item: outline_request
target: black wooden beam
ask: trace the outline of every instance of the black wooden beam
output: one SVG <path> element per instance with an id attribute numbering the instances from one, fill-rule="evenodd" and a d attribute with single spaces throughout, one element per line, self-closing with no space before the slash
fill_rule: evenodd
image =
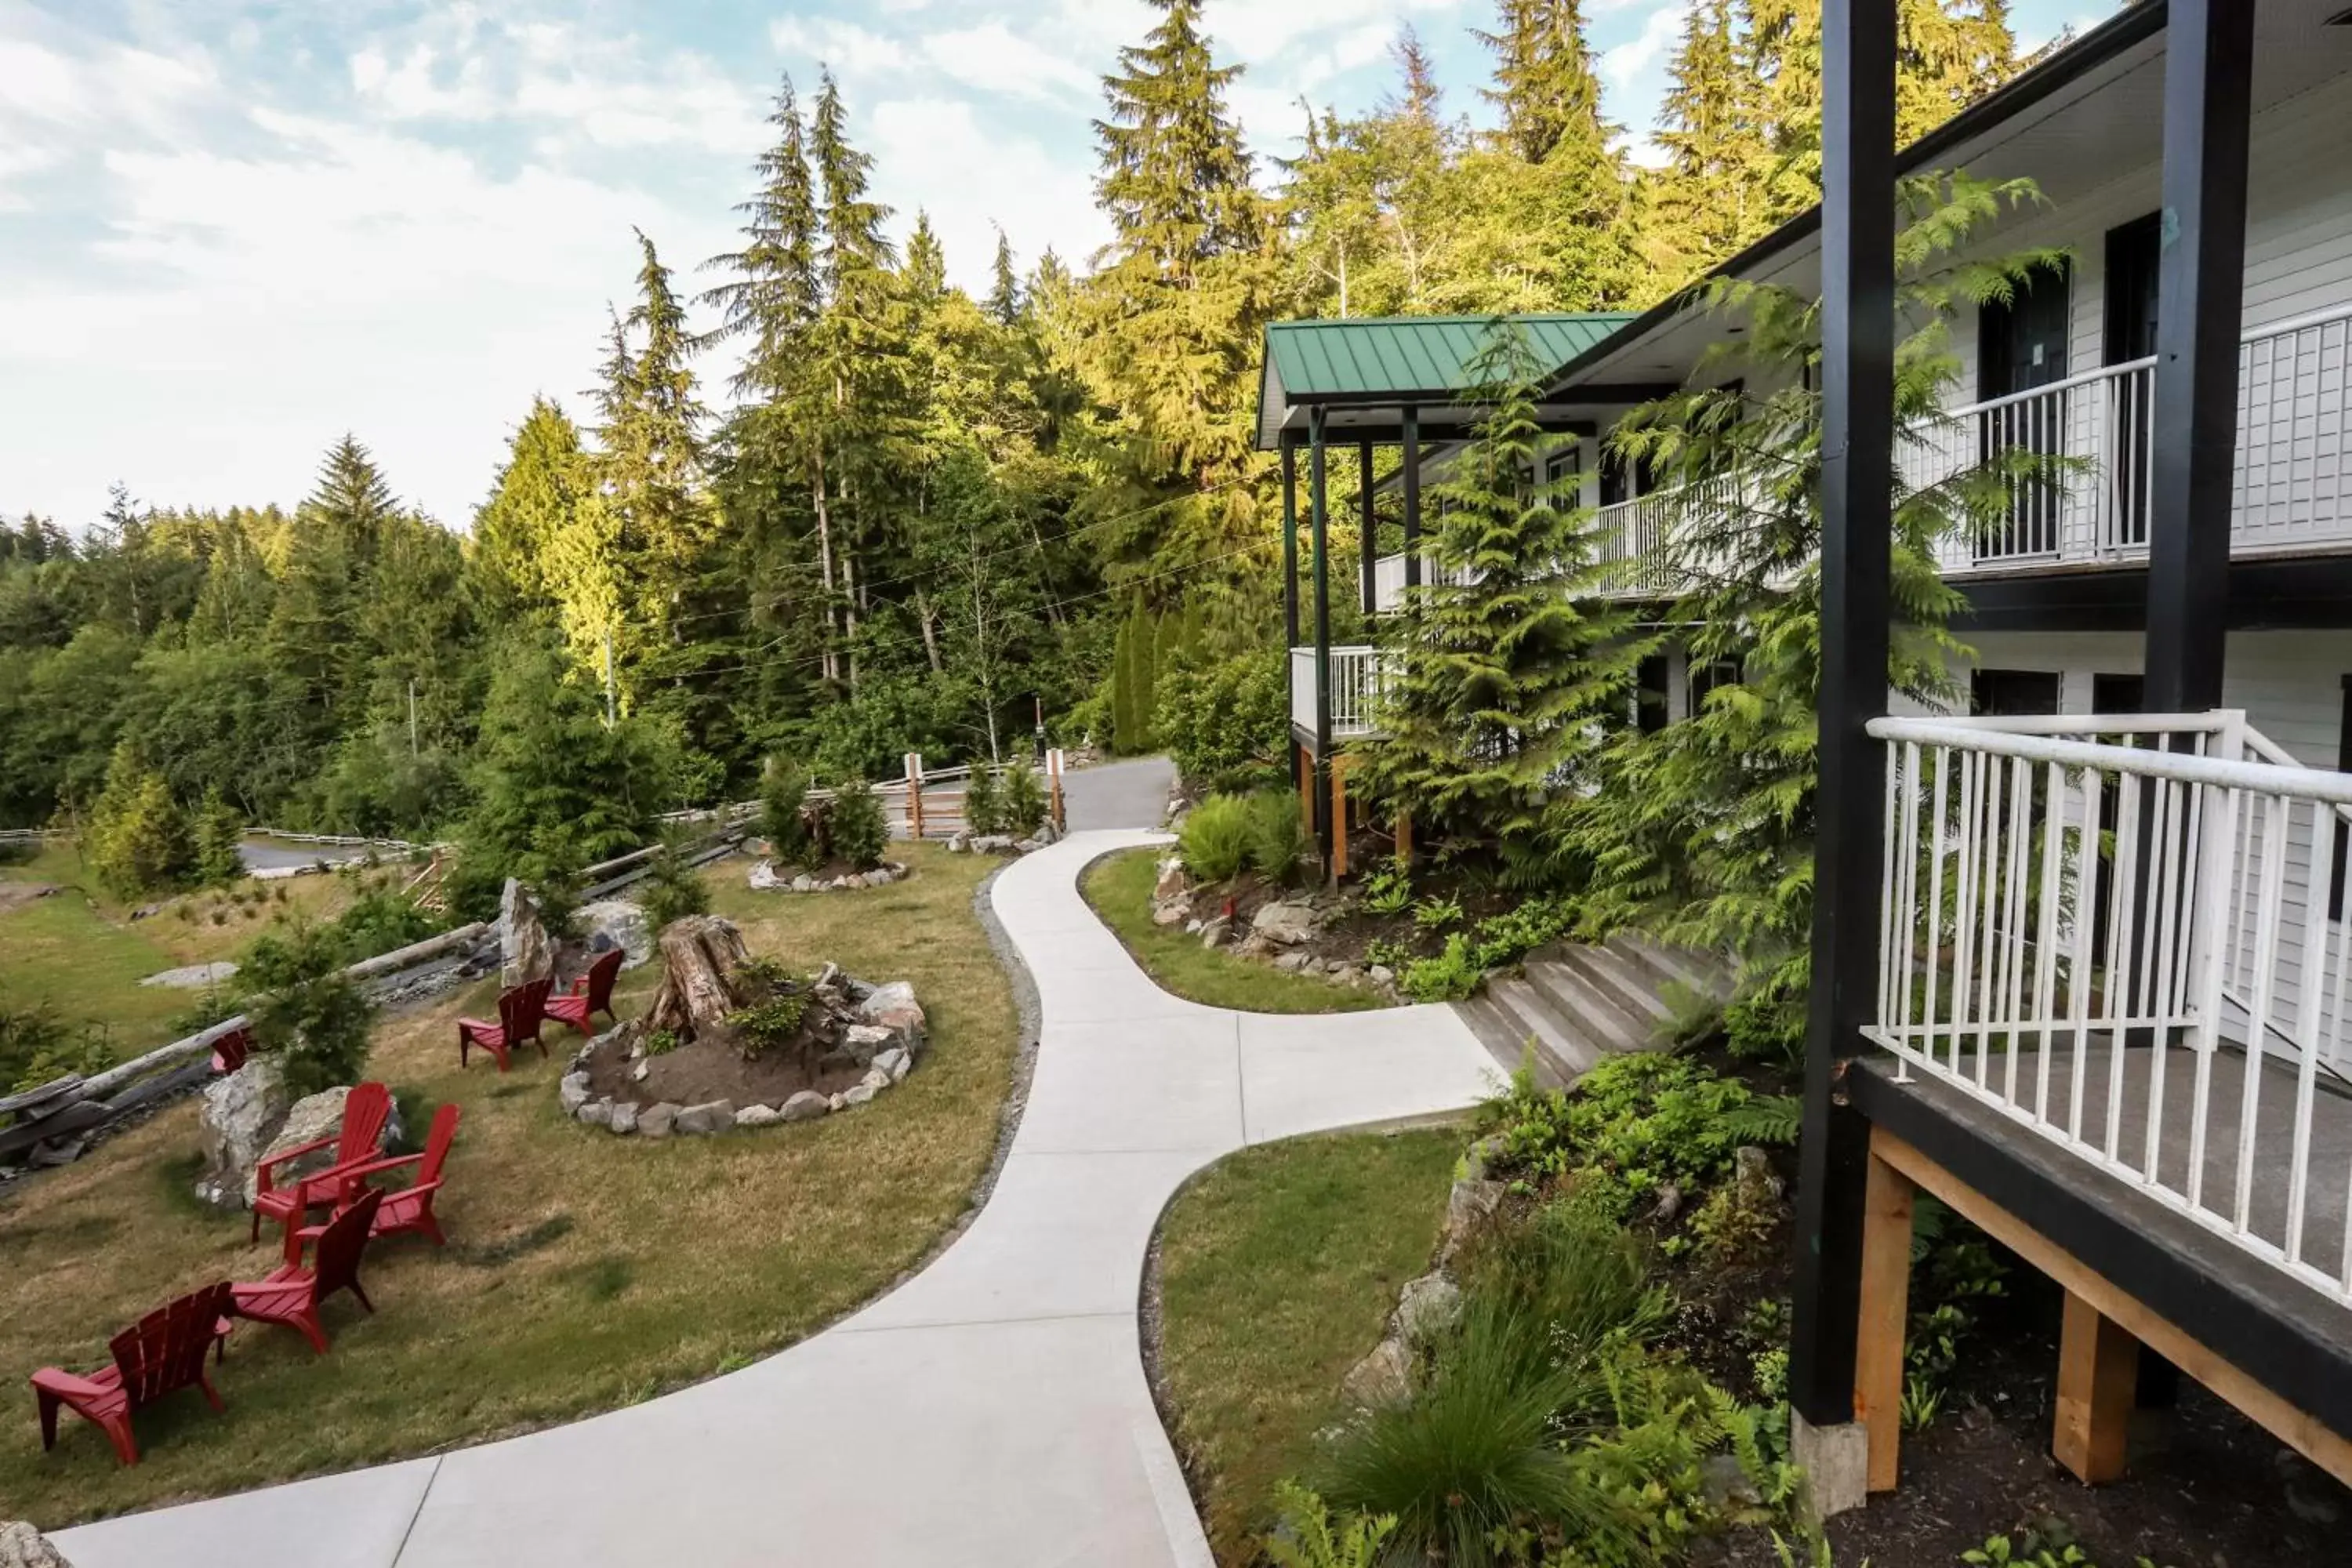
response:
<path id="1" fill-rule="evenodd" d="M 1402 476 L 1403 519 L 1404 580 L 1408 590 L 1420 586 L 1422 578 L 1419 543 L 1421 530 L 1420 451 L 1418 409 L 1409 405 L 1402 411 Z"/>
<path id="2" fill-rule="evenodd" d="M 1300 617 L 1298 565 L 1297 557 L 1297 471 L 1295 442 L 1286 434 L 1280 440 L 1280 459 L 1282 489 L 1286 628 L 1286 666 L 1287 669 L 1287 649 L 1298 646 Z"/>
<path id="3" fill-rule="evenodd" d="M 1376 612 L 1377 512 L 1373 474 L 1374 442 L 1367 437 L 1359 439 L 1359 501 L 1360 523 L 1360 596 L 1362 612 L 1368 618 Z"/>
<path id="4" fill-rule="evenodd" d="M 1887 708 L 1895 326 L 1894 294 L 1895 0 L 1825 0 L 1823 14 L 1823 321 L 1822 644 L 1814 892 L 1790 1389 L 1796 1412 L 1813 1426 L 1843 1426 L 1853 1421 L 1868 1145 L 1868 1123 L 1848 1104 L 1841 1079 L 1863 1048 L 1861 1028 L 1875 1006 L 1884 778 L 1883 752 L 1864 727 Z"/>
<path id="5" fill-rule="evenodd" d="M 2153 455 L 2145 691 L 2149 712 L 2203 711 L 2221 705 L 2245 231 L 2253 7 L 2247 0 L 2171 0 L 2168 27 L 2163 138 L 2162 225 L 2151 445 Z"/>
<path id="6" fill-rule="evenodd" d="M 1323 410 L 1310 410 L 1309 440 L 1309 506 L 1313 556 L 1314 623 L 1315 718 L 1313 815 L 1318 847 L 1328 866 L 1331 849 L 1328 781 L 1331 731 L 1330 656 L 1327 465 Z"/>
<path id="7" fill-rule="evenodd" d="M 1956 580 L 1969 605 L 1954 620 L 1952 628 L 1960 633 L 2007 631 L 2143 631 L 2147 625 L 2148 572 L 2144 566 L 1990 574 Z M 2352 629 L 2352 554 L 2241 558 L 2228 563 L 2224 618 L 2227 629 Z"/>

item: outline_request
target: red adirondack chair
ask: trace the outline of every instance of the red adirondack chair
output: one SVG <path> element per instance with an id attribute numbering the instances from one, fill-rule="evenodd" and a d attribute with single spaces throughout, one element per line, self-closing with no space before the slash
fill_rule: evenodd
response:
<path id="1" fill-rule="evenodd" d="M 253 1207 L 251 1239 L 257 1242 L 264 1217 L 284 1224 L 289 1232 L 302 1222 L 309 1209 L 332 1203 L 342 1194 L 342 1177 L 349 1168 L 378 1158 L 382 1134 L 391 1110 L 391 1096 L 383 1084 L 372 1081 L 353 1087 L 346 1100 L 341 1129 L 336 1138 L 315 1140 L 264 1160 L 257 1170 L 257 1194 Z M 292 1184 L 282 1188 L 275 1185 L 275 1171 L 287 1162 L 330 1147 L 334 1147 L 333 1163 L 329 1168 L 297 1178 Z"/>
<path id="2" fill-rule="evenodd" d="M 550 997 L 543 1007 L 547 1016 L 571 1025 L 583 1035 L 592 1034 L 589 1018 L 600 1012 L 618 1022 L 611 1005 L 613 987 L 626 953 L 617 947 L 599 956 L 582 977 L 575 981 L 568 993 Z"/>
<path id="3" fill-rule="evenodd" d="M 383 1195 L 372 1188 L 318 1231 L 314 1262 L 308 1268 L 299 1261 L 289 1261 L 259 1282 L 231 1284 L 231 1315 L 258 1322 L 281 1324 L 299 1331 L 320 1354 L 330 1348 L 320 1315 L 320 1305 L 334 1294 L 348 1289 L 371 1314 L 373 1309 L 359 1279 L 358 1267 Z"/>
<path id="4" fill-rule="evenodd" d="M 443 1184 L 443 1168 L 461 1116 L 458 1105 L 446 1102 L 436 1110 L 422 1152 L 387 1158 L 360 1165 L 347 1173 L 344 1192 L 338 1212 L 353 1205 L 368 1182 L 379 1175 L 413 1163 L 417 1166 L 415 1183 L 397 1191 L 383 1192 L 371 1231 L 372 1238 L 409 1232 L 425 1235 L 436 1247 L 446 1243 L 434 1211 L 434 1198 Z M 301 1246 L 318 1238 L 326 1227 L 314 1226 L 298 1231 L 288 1260 L 298 1261 Z"/>
<path id="5" fill-rule="evenodd" d="M 217 1074 L 234 1073 L 243 1066 L 252 1051 L 252 1040 L 249 1029 L 242 1026 L 216 1039 L 211 1059 L 212 1070 Z"/>
<path id="6" fill-rule="evenodd" d="M 461 1068 L 467 1063 L 469 1047 L 478 1046 L 493 1054 L 501 1073 L 508 1070 L 510 1052 L 524 1041 L 538 1045 L 544 1059 L 548 1052 L 541 1033 L 553 979 L 547 977 L 509 988 L 499 998 L 499 1020 L 496 1024 L 465 1017 L 458 1020 Z"/>
<path id="7" fill-rule="evenodd" d="M 205 1352 L 225 1336 L 232 1287 L 222 1281 L 175 1300 L 114 1336 L 110 1344 L 114 1364 L 85 1377 L 50 1367 L 32 1373 L 45 1450 L 55 1446 L 58 1408 L 65 1405 L 100 1426 L 109 1436 L 122 1465 L 135 1465 L 139 1458 L 131 1415 L 173 1391 L 197 1386 L 216 1412 L 224 1406 L 205 1372 Z"/>

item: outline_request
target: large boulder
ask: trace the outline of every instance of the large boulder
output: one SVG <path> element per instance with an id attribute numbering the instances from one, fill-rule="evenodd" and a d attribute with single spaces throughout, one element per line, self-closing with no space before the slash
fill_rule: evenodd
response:
<path id="1" fill-rule="evenodd" d="M 877 986 L 857 1006 L 861 1022 L 888 1029 L 898 1037 L 898 1043 L 911 1054 L 919 1048 L 924 1037 L 927 1021 L 923 1009 L 917 1001 L 910 983 L 905 981 L 893 981 Z"/>
<path id="2" fill-rule="evenodd" d="M 596 900 L 581 906 L 574 912 L 573 924 L 592 956 L 618 948 L 625 952 L 624 968 L 635 968 L 650 960 L 654 951 L 654 938 L 645 909 L 634 902 L 619 899 Z"/>
<path id="3" fill-rule="evenodd" d="M 16 1521 L 0 1522 L 0 1568 L 71 1568 L 70 1563 L 30 1523 Z"/>
<path id="4" fill-rule="evenodd" d="M 1181 858 L 1169 855 L 1159 862 L 1153 895 L 1154 902 L 1164 902 L 1182 899 L 1189 890 Z"/>
<path id="5" fill-rule="evenodd" d="M 1251 921 L 1254 934 L 1276 946 L 1295 946 L 1310 941 L 1317 932 L 1316 910 L 1305 902 L 1276 901 L 1261 907 Z"/>
<path id="6" fill-rule="evenodd" d="M 504 886 L 499 928 L 501 944 L 501 988 L 509 988 L 553 974 L 554 949 L 542 922 L 537 904 L 518 880 L 509 877 Z"/>
<path id="7" fill-rule="evenodd" d="M 255 1055 L 236 1071 L 207 1082 L 200 1096 L 199 1130 L 205 1169 L 194 1188 L 200 1200 L 213 1206 L 229 1210 L 249 1205 L 256 1166 L 286 1125 L 293 1100 L 276 1058 Z"/>
<path id="8" fill-rule="evenodd" d="M 796 891 L 796 882 L 806 879 L 804 874 L 798 876 L 779 871 L 772 859 L 761 859 L 752 866 L 748 874 L 748 885 L 751 889 L 761 891 Z"/>
<path id="9" fill-rule="evenodd" d="M 265 1161 L 314 1141 L 337 1139 L 341 1131 L 349 1086 L 327 1089 L 293 1103 L 279 1130 L 260 1156 Z M 291 1161 L 273 1171 L 274 1185 L 288 1185 L 293 1178 L 324 1170 L 333 1163 L 334 1150 L 331 1146 Z M 247 1170 L 242 1194 L 245 1205 L 250 1207 L 256 1194 L 257 1172 Z M 396 1140 L 400 1135 L 395 1114 L 388 1120 L 382 1137 Z"/>

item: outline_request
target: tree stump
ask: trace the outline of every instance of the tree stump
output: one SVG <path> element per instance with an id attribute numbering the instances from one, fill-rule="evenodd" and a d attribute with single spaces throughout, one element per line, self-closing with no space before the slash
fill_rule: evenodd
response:
<path id="1" fill-rule="evenodd" d="M 733 1031 L 725 1020 L 749 999 L 738 986 L 734 973 L 748 957 L 739 929 L 724 918 L 704 915 L 679 918 L 663 929 L 657 942 L 665 975 L 643 1022 L 647 1032 L 669 1032 L 682 1045 L 707 1038 L 731 1039 Z"/>
<path id="2" fill-rule="evenodd" d="M 552 975 L 554 969 L 554 949 L 540 916 L 537 903 L 516 879 L 509 878 L 504 885 L 499 928 L 502 949 L 501 987 L 509 988 Z"/>

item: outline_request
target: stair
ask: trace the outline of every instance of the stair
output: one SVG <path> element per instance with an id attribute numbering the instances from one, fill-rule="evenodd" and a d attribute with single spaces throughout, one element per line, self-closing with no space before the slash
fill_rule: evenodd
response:
<path id="1" fill-rule="evenodd" d="M 1665 947 L 1631 933 L 1619 933 L 1602 943 L 1555 943 L 1529 955 L 1517 974 L 1496 974 L 1478 995 L 1454 1005 L 1458 1014 L 1507 1069 L 1516 1070 L 1531 1046 L 1535 1078 L 1543 1088 L 1572 1083 L 1605 1054 L 1654 1049 L 1675 1011 L 1666 999 L 1671 988 L 1679 987 L 1720 999 L 1730 994 L 1730 965 L 1716 955 Z"/>

